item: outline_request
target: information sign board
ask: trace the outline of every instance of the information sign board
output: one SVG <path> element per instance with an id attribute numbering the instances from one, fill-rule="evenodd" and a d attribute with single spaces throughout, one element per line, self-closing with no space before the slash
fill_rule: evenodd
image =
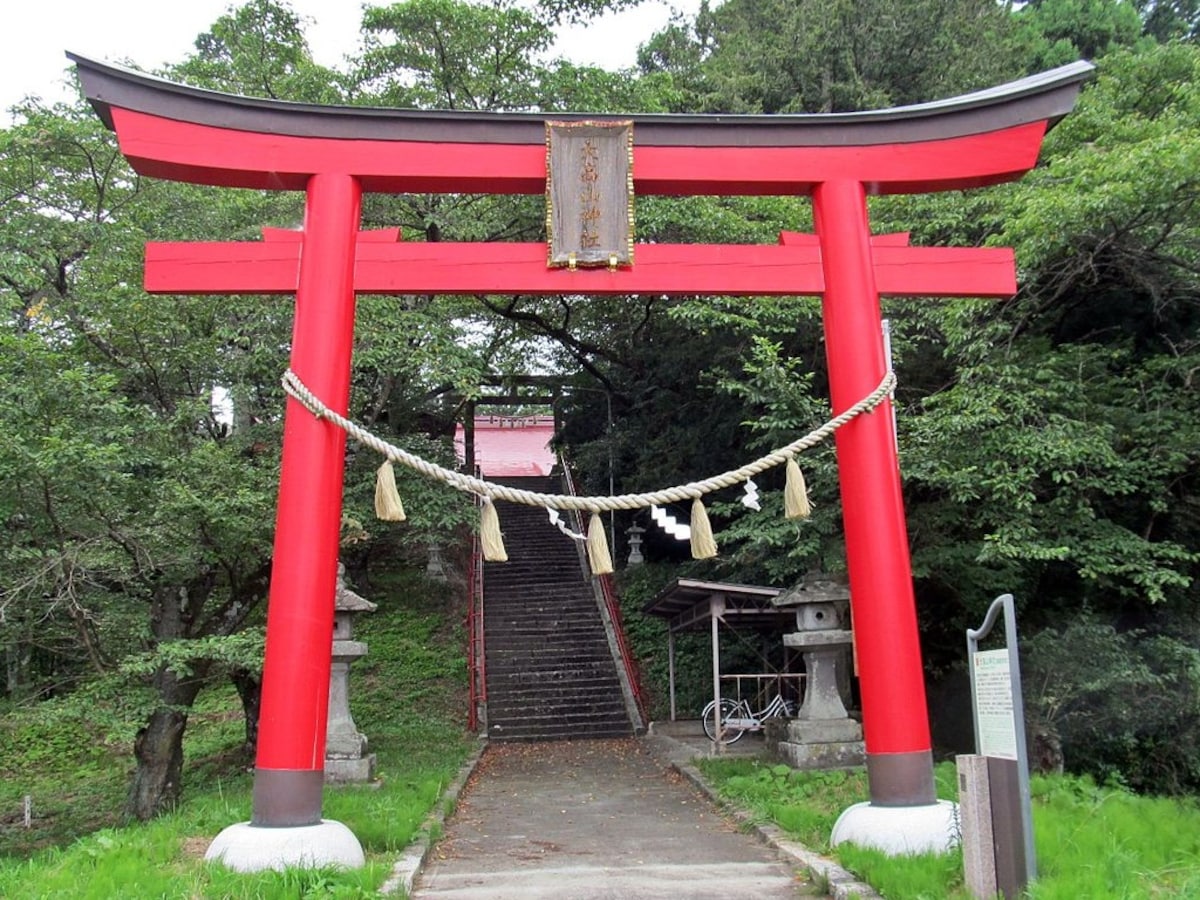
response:
<path id="1" fill-rule="evenodd" d="M 974 652 L 972 662 L 979 744 L 977 752 L 984 756 L 1014 760 L 1018 759 L 1017 731 L 1014 710 L 1010 654 L 1007 649 Z"/>

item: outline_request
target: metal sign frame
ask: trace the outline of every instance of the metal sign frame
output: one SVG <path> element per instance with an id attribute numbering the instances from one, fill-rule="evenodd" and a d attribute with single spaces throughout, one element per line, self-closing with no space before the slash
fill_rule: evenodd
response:
<path id="1" fill-rule="evenodd" d="M 1037 878 L 1036 855 L 1034 840 L 1028 758 L 1015 614 L 1015 602 L 1012 594 L 1003 594 L 995 599 L 990 606 L 983 622 L 978 629 L 966 629 L 966 636 L 976 750 L 982 753 L 979 707 L 974 663 L 980 641 L 988 636 L 1002 611 L 1005 622 L 1005 643 L 1008 656 L 1010 683 L 1017 755 L 1017 777 L 1025 856 L 1026 882 L 1031 882 Z"/>

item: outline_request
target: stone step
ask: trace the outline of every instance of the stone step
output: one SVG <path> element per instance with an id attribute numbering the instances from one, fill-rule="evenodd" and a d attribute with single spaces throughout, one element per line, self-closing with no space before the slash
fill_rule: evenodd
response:
<path id="1" fill-rule="evenodd" d="M 502 664 L 527 664 L 544 668 L 546 663 L 551 662 L 567 670 L 578 668 L 578 664 L 601 662 L 611 659 L 610 648 L 595 641 L 575 642 L 565 645 L 549 642 L 542 644 L 532 644 L 528 642 L 501 643 L 497 642 L 489 645 L 486 651 L 487 659 L 491 662 Z"/>
<path id="2" fill-rule="evenodd" d="M 513 609 L 505 611 L 495 611 L 490 615 L 484 615 L 485 624 L 500 629 L 512 628 L 517 630 L 543 628 L 575 628 L 582 630 L 598 628 L 600 623 L 598 611 L 594 608 L 589 612 L 573 610 L 546 611 Z"/>
<path id="3" fill-rule="evenodd" d="M 515 612 L 502 615 L 485 616 L 485 624 L 494 630 L 518 633 L 546 633 L 550 631 L 576 631 L 583 632 L 598 629 L 598 614 L 594 613 L 589 617 L 578 613 L 564 614 L 546 614 L 532 613 L 523 616 Z"/>
<path id="4" fill-rule="evenodd" d="M 566 629 L 575 628 L 579 630 L 596 629 L 598 622 L 598 614 L 594 609 L 590 615 L 579 612 L 547 612 L 511 610 L 503 613 L 498 612 L 490 616 L 485 615 L 485 623 L 493 628 L 502 630 L 511 629 L 515 631 L 529 630 Z"/>
<path id="5" fill-rule="evenodd" d="M 622 708 L 615 707 L 597 712 L 574 710 L 569 707 L 539 707 L 515 708 L 502 715 L 498 709 L 494 714 L 489 703 L 489 725 L 553 727 L 594 724 L 623 724 L 629 728 L 628 721 Z"/>
<path id="6" fill-rule="evenodd" d="M 515 641 L 527 640 L 534 641 L 547 638 L 554 638 L 563 643 L 589 637 L 603 641 L 603 635 L 597 635 L 594 628 L 585 628 L 578 625 L 566 624 L 551 620 L 544 622 L 534 622 L 517 625 L 506 623 L 497 624 L 489 623 L 491 635 L 495 638 L 509 638 Z M 488 646 L 495 646 L 495 642 L 489 639 Z"/>
<path id="7" fill-rule="evenodd" d="M 566 693 L 577 699 L 601 702 L 621 696 L 619 683 L 614 676 L 601 672 L 584 673 L 576 676 L 578 680 L 558 678 L 555 672 L 532 673 L 515 671 L 488 673 L 488 695 L 490 700 L 503 701 L 512 694 L 527 699 L 541 695 L 547 699 L 559 698 Z"/>
<path id="8" fill-rule="evenodd" d="M 589 607 L 581 606 L 554 607 L 550 606 L 542 607 L 527 605 L 514 605 L 510 608 L 502 609 L 493 608 L 485 612 L 484 620 L 490 625 L 502 626 L 509 624 L 516 626 L 547 624 L 573 624 L 582 627 L 596 627 L 599 623 L 599 614 L 594 602 Z"/>
<path id="9" fill-rule="evenodd" d="M 523 672 L 497 673 L 491 680 L 491 686 L 503 688 L 502 697 L 530 694 L 541 692 L 551 697 L 564 691 L 570 691 L 581 694 L 589 694 L 594 697 L 605 698 L 612 696 L 611 692 L 620 690 L 619 682 L 612 676 L 604 673 L 595 673 L 588 675 L 558 672 L 532 673 Z"/>
<path id="10" fill-rule="evenodd" d="M 616 679 L 613 669 L 602 660 L 596 659 L 588 662 L 578 663 L 565 659 L 551 660 L 538 664 L 530 664 L 508 660 L 493 659 L 488 661 L 487 674 L 489 693 L 492 689 L 505 690 L 518 684 L 523 686 L 543 682 L 546 690 L 552 689 L 549 681 L 560 682 L 578 680 L 587 683 L 597 678 Z"/>
<path id="11" fill-rule="evenodd" d="M 572 709 L 581 714 L 590 714 L 607 711 L 623 711 L 623 699 L 620 695 L 619 685 L 609 684 L 588 686 L 583 688 L 566 686 L 556 690 L 539 689 L 526 686 L 497 692 L 494 696 L 489 692 L 489 705 L 498 710 L 521 710 L 532 711 L 553 709 L 558 710 Z"/>
<path id="12" fill-rule="evenodd" d="M 502 714 L 507 718 L 526 716 L 530 717 L 565 718 L 572 720 L 582 720 L 624 715 L 624 707 L 618 691 L 600 700 L 593 694 L 587 696 L 591 703 L 582 703 L 583 697 L 550 695 L 539 697 L 532 694 L 522 693 L 511 698 L 501 699 L 489 697 L 489 710 L 494 709 L 496 715 L 490 715 L 489 720 L 496 720 Z"/>
<path id="13" fill-rule="evenodd" d="M 520 589 L 505 589 L 503 593 L 495 592 L 484 597 L 485 615 L 541 615 L 568 614 L 580 617 L 595 617 L 597 613 L 596 601 L 591 593 L 572 595 L 559 588 L 554 592 L 540 593 L 527 592 Z"/>
<path id="14" fill-rule="evenodd" d="M 628 737 L 632 734 L 632 729 L 627 721 L 623 723 L 568 723 L 560 725 L 540 725 L 495 723 L 488 728 L 488 735 L 491 740 L 508 742 L 589 739 Z"/>
<path id="15" fill-rule="evenodd" d="M 485 619 L 485 624 L 489 626 L 494 636 L 501 637 L 510 637 L 517 642 L 527 637 L 530 642 L 542 637 L 559 637 L 566 641 L 582 637 L 603 637 L 596 634 L 595 618 L 590 622 L 584 622 L 580 619 L 574 619 L 554 617 L 521 619 L 516 620 L 506 617 L 502 619 Z"/>
<path id="16" fill-rule="evenodd" d="M 590 651 L 574 652 L 539 651 L 526 649 L 488 649 L 486 654 L 489 665 L 519 665 L 534 669 L 560 668 L 569 671 L 582 672 L 585 667 L 612 666 L 611 656 L 606 647 L 602 650 L 598 646 Z"/>
<path id="17" fill-rule="evenodd" d="M 590 585 L 581 578 L 566 572 L 557 573 L 531 573 L 508 576 L 502 578 L 484 577 L 484 595 L 485 603 L 498 593 L 506 599 L 522 599 L 529 598 L 550 599 L 554 597 L 581 599 L 591 592 Z"/>

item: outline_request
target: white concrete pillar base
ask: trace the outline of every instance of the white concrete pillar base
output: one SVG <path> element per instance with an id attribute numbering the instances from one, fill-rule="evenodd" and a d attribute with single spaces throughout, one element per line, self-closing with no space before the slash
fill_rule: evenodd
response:
<path id="1" fill-rule="evenodd" d="M 362 867 L 365 863 L 364 852 L 356 836 L 344 824 L 330 820 L 323 820 L 315 825 L 292 827 L 263 827 L 244 822 L 228 826 L 214 840 L 205 855 L 206 861 L 219 862 L 233 870 L 246 873 L 268 870 L 281 871 L 288 868 L 321 868 L 329 866 L 353 869 Z"/>
<path id="2" fill-rule="evenodd" d="M 880 850 L 892 856 L 933 852 L 939 853 L 948 852 L 961 841 L 957 805 L 944 799 L 928 805 L 895 807 L 879 806 L 864 802 L 850 806 L 840 816 L 834 826 L 831 838 L 832 846 L 847 842 Z"/>

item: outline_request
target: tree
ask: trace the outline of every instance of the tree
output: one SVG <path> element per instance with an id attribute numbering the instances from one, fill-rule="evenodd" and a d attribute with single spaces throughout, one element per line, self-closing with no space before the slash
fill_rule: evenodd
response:
<path id="1" fill-rule="evenodd" d="M 753 0 L 730 0 L 712 9 L 705 3 L 691 28 L 676 20 L 644 46 L 639 60 L 644 72 L 664 71 L 678 77 L 685 101 L 707 111 L 760 113 L 833 112 L 882 107 L 936 99 L 1005 81 L 1017 70 L 1006 51 L 1011 22 L 1003 7 L 988 0 L 909 0 L 905 3 L 838 0 Z"/>
<path id="2" fill-rule="evenodd" d="M 1015 13 L 1022 55 L 1027 59 L 1030 71 L 1039 71 L 1081 59 L 1096 59 L 1115 49 L 1134 46 L 1142 35 L 1143 24 L 1135 4 L 1122 0 L 1034 0 L 1021 6 Z"/>
<path id="3" fill-rule="evenodd" d="M 364 12 L 363 26 L 368 46 L 362 64 L 368 90 L 389 105 L 452 109 L 530 109 L 534 100 L 534 80 L 528 76 L 539 70 L 535 58 L 549 47 L 553 36 L 550 26 L 532 12 L 501 0 L 484 5 L 448 0 L 412 0 L 387 7 L 371 7 Z"/>
<path id="4" fill-rule="evenodd" d="M 304 31 L 304 23 L 287 4 L 268 0 L 251 0 L 220 17 L 209 30 L 200 34 L 195 41 L 195 52 L 184 62 L 172 69 L 172 77 L 190 84 L 241 95 L 329 104 L 345 102 L 347 87 L 343 76 L 313 62 Z"/>
<path id="5" fill-rule="evenodd" d="M 1200 3 L 1195 0 L 1136 0 L 1135 4 L 1143 19 L 1145 33 L 1161 43 L 1176 39 L 1194 40 L 1200 32 Z"/>
<path id="6" fill-rule="evenodd" d="M 3 508 L 20 523 L 20 540 L 6 548 L 4 604 L 24 621 L 71 622 L 95 672 L 114 672 L 137 658 L 157 692 L 135 749 L 138 765 L 127 810 L 142 819 L 175 802 L 180 794 L 181 740 L 189 708 L 214 658 L 195 647 L 181 654 L 180 641 L 232 635 L 251 620 L 265 595 L 274 482 L 280 350 L 286 343 L 286 318 L 257 313 L 261 301 L 144 297 L 133 285 L 140 283 L 140 246 L 165 223 L 202 229 L 206 212 L 234 225 L 237 207 L 196 203 L 186 187 L 144 184 L 125 168 L 112 139 L 81 112 L 55 113 L 30 106 L 23 122 L 6 132 L 2 162 L 6 187 L 4 217 L 13 265 L 8 269 L 6 378 L 0 412 L 5 428 Z M 262 424 L 230 431 L 213 410 L 214 386 L 231 386 L 248 406 L 247 415 Z M 41 372 L 36 391 L 22 373 Z M 240 214 L 256 219 L 264 210 L 241 207 Z"/>

